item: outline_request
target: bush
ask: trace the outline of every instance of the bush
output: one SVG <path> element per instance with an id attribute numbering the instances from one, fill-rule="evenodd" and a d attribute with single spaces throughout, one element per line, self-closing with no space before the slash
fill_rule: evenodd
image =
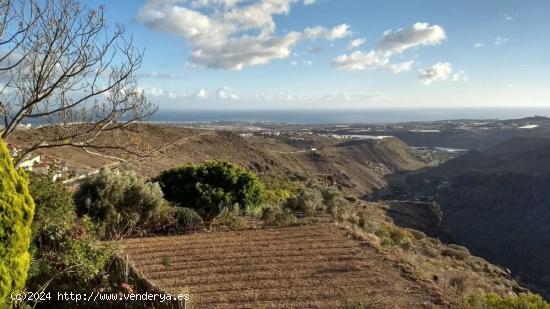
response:
<path id="1" fill-rule="evenodd" d="M 222 161 L 210 161 L 200 165 L 189 164 L 163 172 L 157 179 L 167 199 L 176 204 L 194 209 L 204 218 L 209 221 L 226 209 L 236 205 L 243 213 L 252 214 L 260 209 L 265 199 L 265 192 L 263 184 L 253 173 L 237 165 Z"/>
<path id="2" fill-rule="evenodd" d="M 212 223 L 216 226 L 226 227 L 232 229 L 240 229 L 244 227 L 246 223 L 241 215 L 241 210 L 236 206 L 232 207 L 228 207 L 223 209 L 219 215 L 215 217 Z"/>
<path id="3" fill-rule="evenodd" d="M 398 246 L 403 249 L 407 250 L 411 249 L 413 245 L 412 240 L 413 237 L 410 232 L 404 229 L 395 226 L 389 225 L 383 225 L 374 233 L 382 239 L 382 245 Z"/>
<path id="4" fill-rule="evenodd" d="M 448 247 L 449 248 L 454 250 L 463 251 L 467 252 L 469 255 L 469 249 L 463 246 L 458 245 L 454 244 L 449 244 Z"/>
<path id="5" fill-rule="evenodd" d="M 468 258 L 470 255 L 471 254 L 467 251 L 462 250 L 449 247 L 445 249 L 444 248 L 441 252 L 441 255 L 450 257 L 455 258 L 460 260 L 464 260 Z"/>
<path id="6" fill-rule="evenodd" d="M 0 307 L 7 307 L 10 301 L 9 297 L 12 292 L 16 292 L 20 290 L 24 287 L 30 262 L 30 255 L 28 251 L 31 237 L 31 224 L 33 219 L 34 209 L 34 203 L 28 191 L 28 184 L 26 175 L 22 170 L 17 171 L 14 166 L 6 145 L 0 139 Z"/>
<path id="7" fill-rule="evenodd" d="M 287 209 L 277 208 L 276 206 L 272 208 L 267 208 L 263 209 L 263 212 L 261 218 L 267 226 L 273 226 L 277 227 L 293 225 L 297 223 L 297 218 Z"/>
<path id="8" fill-rule="evenodd" d="M 109 239 L 115 238 L 141 230 L 149 230 L 159 225 L 158 220 L 165 221 L 161 214 L 170 214 L 164 210 L 168 205 L 158 184 L 146 182 L 133 172 L 114 172 L 104 169 L 84 182 L 75 196 L 77 215 L 82 216 L 87 215 L 96 223 L 100 225 L 101 237 Z"/>
<path id="9" fill-rule="evenodd" d="M 47 174 L 43 175 L 32 174 L 29 186 L 30 193 L 35 202 L 35 213 L 34 220 L 32 224 L 32 243 L 37 247 L 44 249 L 55 247 L 74 223 L 76 218 L 75 207 L 72 195 L 68 193 L 67 188 L 61 183 L 51 181 L 51 176 Z"/>
<path id="10" fill-rule="evenodd" d="M 174 229 L 179 232 L 192 231 L 196 231 L 202 229 L 203 220 L 201 216 L 194 210 L 189 208 L 183 207 L 174 207 L 173 213 L 174 219 Z"/>
<path id="11" fill-rule="evenodd" d="M 463 302 L 463 308 L 468 309 L 475 309 L 479 308 L 490 309 L 514 309 L 518 308 L 535 309 L 550 309 L 550 303 L 546 302 L 540 295 L 533 294 L 531 293 L 521 294 L 517 296 L 509 296 L 503 297 L 494 293 L 489 293 L 479 290 L 466 296 Z"/>
<path id="12" fill-rule="evenodd" d="M 30 192 L 35 201 L 36 207 L 35 219 L 32 225 L 32 240 L 31 244 L 32 258 L 27 289 L 31 291 L 37 291 L 47 285 L 47 290 L 56 292 L 73 291 L 83 291 L 96 285 L 96 281 L 101 275 L 111 256 L 111 251 L 109 247 L 98 241 L 95 225 L 88 219 L 79 220 L 76 215 L 74 202 L 71 195 L 62 183 L 52 182 L 50 175 L 39 176 L 33 175 L 30 184 Z"/>
<path id="13" fill-rule="evenodd" d="M 325 210 L 325 207 L 321 193 L 316 189 L 304 189 L 299 191 L 297 195 L 292 197 L 287 200 L 286 207 L 297 212 L 303 212 L 307 216 L 309 216 L 317 213 L 317 212 Z"/>
<path id="14" fill-rule="evenodd" d="M 341 300 L 340 308 L 343 309 L 359 309 L 372 308 L 373 306 L 372 300 L 366 295 L 354 295 L 350 296 L 344 294 Z"/>

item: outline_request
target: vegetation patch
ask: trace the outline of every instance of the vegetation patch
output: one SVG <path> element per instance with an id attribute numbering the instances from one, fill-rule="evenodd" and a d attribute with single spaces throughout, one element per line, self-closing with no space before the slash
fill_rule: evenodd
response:
<path id="1" fill-rule="evenodd" d="M 210 161 L 202 164 L 189 164 L 163 172 L 157 179 L 167 200 L 177 205 L 191 208 L 195 210 L 204 218 L 209 221 L 219 215 L 223 210 L 236 205 L 242 213 L 249 214 L 259 213 L 265 200 L 265 189 L 261 181 L 251 172 L 235 164 L 224 161 Z"/>
<path id="2" fill-rule="evenodd" d="M 31 235 L 31 225 L 33 218 L 35 205 L 29 193 L 27 175 L 21 170 L 16 170 L 14 166 L 6 145 L 0 139 L 0 307 L 5 307 L 10 302 L 9 297 L 12 292 L 17 292 L 24 287 L 30 260 L 30 255 L 28 251 Z"/>
<path id="3" fill-rule="evenodd" d="M 158 184 L 147 182 L 133 172 L 119 172 L 103 169 L 98 174 L 84 180 L 75 196 L 77 215 L 82 216 L 88 216 L 99 226 L 102 239 L 112 239 L 133 234 L 150 229 L 167 220 L 170 215 L 166 208 L 169 207 Z"/>
<path id="4" fill-rule="evenodd" d="M 78 218 L 75 211 L 75 206 L 71 195 L 62 183 L 51 181 L 51 175 L 40 175 L 33 175 L 30 184 L 30 191 L 36 203 L 36 211 L 32 229 L 31 252 L 32 256 L 27 289 L 31 291 L 78 292 L 86 292 L 106 287 L 107 283 L 103 282 L 106 267 L 111 259 L 113 248 L 105 243 L 98 241 L 98 227 L 89 218 Z"/>
<path id="5" fill-rule="evenodd" d="M 409 250 L 412 248 L 413 244 L 412 240 L 413 236 L 408 230 L 391 225 L 385 224 L 380 226 L 378 230 L 374 233 L 381 238 L 381 245 L 387 245 L 391 246 L 395 245 L 401 247 L 402 249 Z"/>
<path id="6" fill-rule="evenodd" d="M 546 302 L 540 295 L 533 294 L 531 293 L 521 294 L 517 296 L 501 296 L 495 293 L 489 293 L 479 290 L 466 296 L 463 302 L 463 308 L 468 309 L 475 309 L 479 308 L 490 309 L 514 309 L 518 308 L 539 309 L 550 309 L 550 303 Z"/>
<path id="7" fill-rule="evenodd" d="M 441 255 L 450 257 L 455 258 L 460 260 L 464 260 L 470 257 L 470 255 L 469 251 L 455 248 L 453 248 L 449 246 L 441 251 Z"/>

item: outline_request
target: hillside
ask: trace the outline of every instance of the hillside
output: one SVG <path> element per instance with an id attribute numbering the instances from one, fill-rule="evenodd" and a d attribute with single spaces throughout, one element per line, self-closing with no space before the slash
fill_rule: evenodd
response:
<path id="1" fill-rule="evenodd" d="M 157 176 L 160 172 L 187 162 L 202 162 L 208 160 L 228 160 L 248 168 L 264 179 L 274 178 L 306 184 L 314 184 L 341 189 L 343 199 L 353 202 L 355 226 L 337 226 L 330 221 L 317 226 L 306 220 L 300 227 L 266 228 L 231 231 L 208 230 L 198 234 L 127 240 L 125 251 L 134 267 L 147 281 L 163 291 L 185 290 L 197 295 L 198 307 L 232 307 L 238 303 L 248 307 L 253 303 L 270 307 L 307 306 L 322 307 L 342 301 L 342 287 L 348 292 L 353 292 L 382 308 L 425 307 L 444 307 L 458 304 L 466 294 L 478 288 L 504 295 L 525 292 L 505 269 L 491 264 L 460 246 L 449 246 L 416 230 L 424 230 L 430 236 L 448 240 L 446 214 L 441 214 L 437 204 L 417 202 L 367 202 L 356 199 L 370 197 L 371 193 L 387 188 L 389 178 L 411 172 L 426 180 L 422 173 L 433 173 L 437 185 L 443 178 L 435 172 L 440 168 L 454 166 L 448 174 L 454 177 L 464 171 L 491 168 L 506 160 L 487 153 L 473 152 L 455 159 L 476 162 L 475 168 L 463 169 L 461 161 L 450 161 L 441 167 L 429 170 L 428 163 L 419 161 L 413 150 L 395 138 L 352 140 L 310 134 L 271 136 L 261 134 L 243 135 L 225 131 L 192 129 L 173 126 L 146 125 L 138 137 L 146 149 L 156 149 L 150 156 L 134 162 L 125 162 L 121 152 L 87 153 L 81 149 L 68 148 L 54 149 L 43 152 L 63 160 L 70 166 L 91 170 L 101 167 L 132 169 L 147 177 Z M 18 131 L 20 144 L 37 137 L 42 131 Z M 400 229 L 394 223 L 413 230 Z M 475 254 L 486 254 L 481 251 L 471 251 Z M 362 228 L 357 228 L 362 219 Z M 334 297 L 327 301 L 327 295 Z"/>
<path id="2" fill-rule="evenodd" d="M 513 274 L 530 287 L 550 298 L 550 225 L 550 195 L 548 189 L 550 185 L 550 139 L 536 138 L 525 139 L 513 138 L 495 146 L 482 153 L 472 152 L 432 169 L 414 173 L 408 177 L 409 184 L 418 192 L 435 194 L 443 213 L 443 225 L 449 232 L 454 241 L 470 248 L 472 252 L 511 269 Z M 462 167 L 461 171 L 456 167 Z"/>
<path id="3" fill-rule="evenodd" d="M 353 304 L 361 303 L 368 308 L 442 308 L 458 305 L 465 294 L 480 288 L 505 294 L 523 291 L 504 270 L 489 264 L 482 259 L 470 255 L 455 257 L 452 249 L 433 239 L 421 237 L 413 241 L 413 248 L 405 251 L 395 248 L 381 248 L 372 238 L 353 230 L 329 223 L 320 223 L 300 226 L 221 232 L 212 232 L 187 235 L 123 240 L 122 249 L 141 278 L 146 280 L 158 290 L 174 293 L 189 293 L 192 308 L 337 308 L 346 303 Z"/>
<path id="4" fill-rule="evenodd" d="M 138 138 L 144 149 L 158 150 L 149 156 L 131 164 L 125 164 L 124 168 L 134 169 L 144 176 L 155 177 L 162 171 L 187 162 L 202 162 L 208 160 L 226 160 L 238 163 L 262 175 L 278 175 L 284 178 L 295 179 L 306 179 L 337 186 L 350 194 L 361 196 L 369 194 L 374 190 L 386 186 L 385 176 L 396 171 L 409 171 L 426 166 L 425 162 L 418 161 L 405 144 L 394 138 L 389 138 L 382 140 L 364 140 L 344 142 L 335 138 L 306 135 L 297 140 L 289 136 L 279 136 L 255 135 L 248 137 L 225 131 L 192 129 L 175 126 L 155 125 L 145 125 L 142 131 L 132 138 Z M 125 153 L 110 151 L 92 151 L 100 155 L 90 154 L 81 149 L 68 148 L 40 150 L 40 152 L 66 162 L 72 170 L 92 170 L 105 166 L 112 167 L 125 162 L 116 158 L 124 158 Z M 15 144 L 24 145 L 40 139 L 41 135 L 49 133 L 44 129 L 19 131 L 14 139 Z M 104 139 L 110 138 L 107 134 Z"/>

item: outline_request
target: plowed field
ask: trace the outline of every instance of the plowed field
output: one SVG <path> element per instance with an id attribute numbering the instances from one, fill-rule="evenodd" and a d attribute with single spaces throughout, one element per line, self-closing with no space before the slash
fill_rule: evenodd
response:
<path id="1" fill-rule="evenodd" d="M 175 293 L 188 292 L 191 298 L 191 308 L 339 308 L 343 300 L 360 298 L 376 308 L 415 308 L 439 302 L 432 286 L 417 282 L 395 262 L 388 259 L 373 249 L 350 237 L 345 231 L 329 223 L 306 226 L 227 232 L 215 232 L 190 235 L 125 240 L 124 247 L 132 264 L 154 285 L 165 291 Z"/>

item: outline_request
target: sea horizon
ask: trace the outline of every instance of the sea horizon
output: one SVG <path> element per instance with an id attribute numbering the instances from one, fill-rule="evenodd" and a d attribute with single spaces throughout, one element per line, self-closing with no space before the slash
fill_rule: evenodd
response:
<path id="1" fill-rule="evenodd" d="M 242 110 L 212 110 L 208 109 L 200 110 L 177 110 L 161 109 L 147 120 L 147 122 L 158 123 L 202 123 L 225 122 L 276 123 L 304 125 L 311 124 L 375 124 L 413 122 L 442 121 L 449 120 L 488 120 L 496 119 L 500 120 L 511 119 L 516 119 L 535 116 L 541 116 L 550 117 L 550 108 L 534 108 L 388 108 L 348 109 L 324 109 L 320 110 L 302 109 L 264 109 Z"/>

